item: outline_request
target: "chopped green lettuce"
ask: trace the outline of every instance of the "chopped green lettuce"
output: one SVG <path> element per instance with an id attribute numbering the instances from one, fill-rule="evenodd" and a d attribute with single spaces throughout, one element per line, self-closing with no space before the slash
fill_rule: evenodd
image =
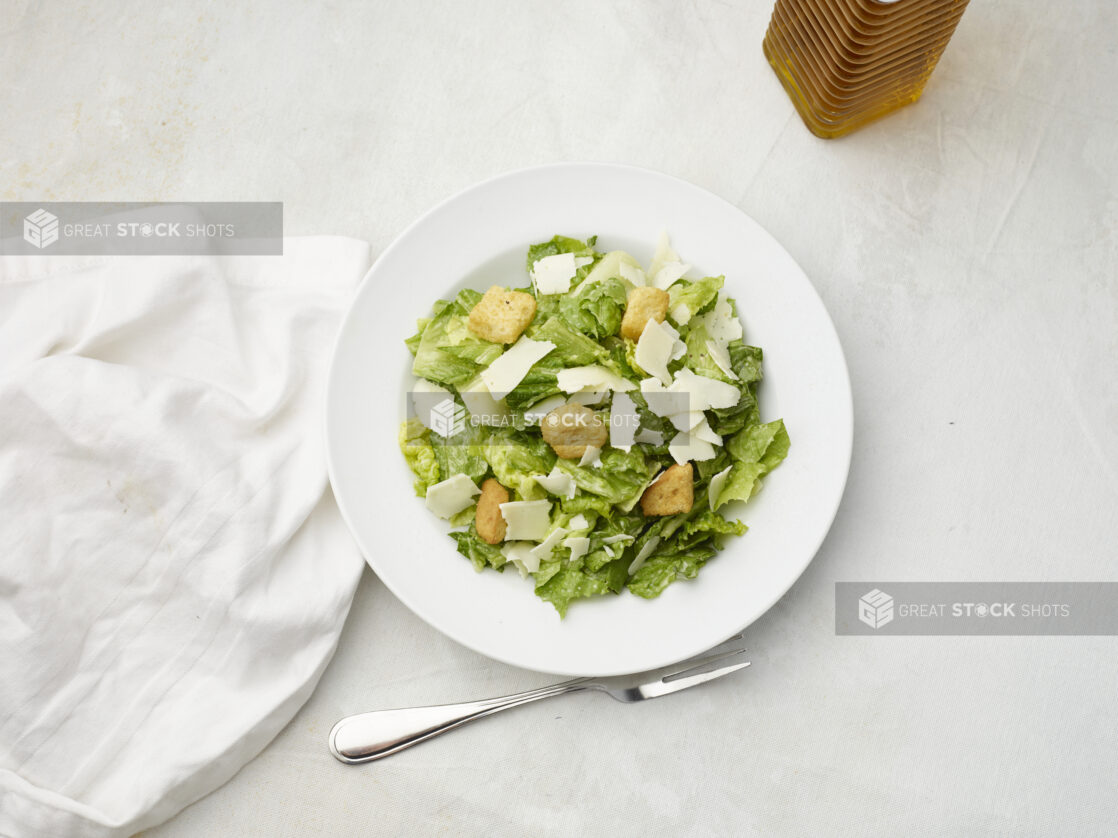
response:
<path id="1" fill-rule="evenodd" d="M 621 278 L 621 265 L 625 264 L 635 268 L 640 268 L 640 264 L 634 257 L 623 251 L 612 251 L 604 254 L 601 258 L 593 267 L 582 281 L 583 286 L 613 278 Z M 627 287 L 632 284 L 626 282 Z"/>
<path id="2" fill-rule="evenodd" d="M 456 542 L 458 552 L 470 559 L 474 566 L 479 572 L 488 566 L 498 570 L 502 570 L 507 561 L 498 546 L 489 544 L 480 538 L 475 526 L 472 522 L 468 530 L 449 533 Z"/>
<path id="3" fill-rule="evenodd" d="M 422 497 L 426 495 L 427 488 L 440 480 L 440 472 L 437 458 L 430 441 L 430 432 L 417 420 L 411 419 L 401 424 L 398 436 L 398 442 L 408 465 L 416 476 L 413 486 L 417 496 Z"/>
<path id="4" fill-rule="evenodd" d="M 513 428 L 493 428 L 483 444 L 484 455 L 496 478 L 503 486 L 515 492 L 518 500 L 531 500 L 544 499 L 547 493 L 533 480 L 533 475 L 547 475 L 556 461 L 555 454 L 541 436 Z"/>
<path id="5" fill-rule="evenodd" d="M 643 488 L 653 474 L 653 466 L 646 461 L 644 453 L 635 445 L 629 452 L 609 447 L 600 454 L 600 466 L 580 466 L 573 461 L 560 459 L 556 462 L 560 470 L 570 475 L 578 487 L 584 491 L 603 498 L 613 504 L 621 504 Z"/>
<path id="6" fill-rule="evenodd" d="M 530 246 L 527 253 L 526 266 L 529 274 L 537 260 L 563 253 L 572 253 L 577 257 L 583 257 L 597 260 L 601 255 L 593 248 L 596 241 L 596 235 L 584 241 L 564 236 L 556 235 L 551 240 Z M 591 265 L 580 269 L 580 280 L 589 272 Z"/>
<path id="7" fill-rule="evenodd" d="M 644 598 L 655 598 L 670 584 L 679 578 L 691 579 L 695 577 L 700 569 L 717 551 L 711 547 L 697 547 L 677 552 L 662 549 L 647 559 L 628 582 L 627 587 L 631 592 Z"/>
<path id="8" fill-rule="evenodd" d="M 584 571 L 585 559 L 581 559 L 557 570 L 552 569 L 552 575 L 542 584 L 536 587 L 535 592 L 542 599 L 551 603 L 556 609 L 561 617 L 565 616 L 571 602 L 581 598 L 604 595 L 611 592 L 610 577 Z"/>
<path id="9" fill-rule="evenodd" d="M 669 290 L 669 316 L 676 320 L 674 313 L 680 305 L 686 306 L 688 314 L 685 320 L 701 312 L 717 298 L 718 292 L 722 288 L 724 281 L 723 275 L 715 277 L 708 277 L 695 281 L 681 280 L 671 286 Z"/>
<path id="10" fill-rule="evenodd" d="M 715 502 L 715 511 L 726 503 L 736 500 L 746 501 L 760 489 L 760 477 L 772 470 L 786 457 L 790 447 L 790 440 L 782 419 L 765 424 L 747 427 L 728 439 L 725 446 L 733 461 L 733 468 L 724 487 Z"/>
<path id="11" fill-rule="evenodd" d="M 441 479 L 446 479 L 456 474 L 464 474 L 478 484 L 490 469 L 484 450 L 485 437 L 489 429 L 483 426 L 467 422 L 459 433 L 447 439 L 434 432 L 429 432 L 428 437 L 436 458 Z"/>
<path id="12" fill-rule="evenodd" d="M 612 278 L 590 283 L 584 283 L 569 293 L 561 297 L 559 309 L 562 318 L 568 326 L 592 338 L 599 339 L 616 334 L 619 330 L 627 299 L 627 290 L 621 279 Z"/>
<path id="13" fill-rule="evenodd" d="M 415 347 L 412 373 L 418 377 L 447 386 L 464 384 L 470 380 L 504 351 L 501 346 L 479 338 L 469 331 L 466 321 L 470 311 L 481 297 L 478 292 L 466 289 L 453 301 L 440 301 L 435 307 L 433 316 L 423 329 L 417 344 L 411 339 Z"/>
<path id="14" fill-rule="evenodd" d="M 640 442 L 625 451 L 607 445 L 593 464 L 559 458 L 524 413 L 544 399 L 560 394 L 558 373 L 573 366 L 600 365 L 637 385 L 648 375 L 635 361 L 635 343 L 617 334 L 640 263 L 625 251 L 597 252 L 596 241 L 557 236 L 528 248 L 527 271 L 541 258 L 569 252 L 582 261 L 566 294 L 539 295 L 530 282 L 522 290 L 536 297 L 536 314 L 524 333 L 531 340 L 549 341 L 555 348 L 530 368 L 505 400 L 511 415 L 492 425 L 470 423 L 447 439 L 412 419 L 400 426 L 399 445 L 415 477 L 415 492 L 423 497 L 432 485 L 462 473 L 479 485 L 492 474 L 518 501 L 551 500 L 550 528 L 567 532 L 532 574 L 534 590 L 563 616 L 575 600 L 620 593 L 624 587 L 639 597 L 654 598 L 675 580 L 694 578 L 728 538 L 745 534 L 746 523 L 728 518 L 719 509 L 734 501 L 746 501 L 758 491 L 762 480 L 789 452 L 789 437 L 781 419 L 762 425 L 757 400 L 763 357 L 761 350 L 737 339 L 723 344 L 733 376 L 716 363 L 721 351 L 711 352 L 711 330 L 725 334 L 723 317 L 738 315 L 732 300 L 717 304 L 724 278 L 680 279 L 669 288 L 669 314 L 687 350 L 667 365 L 672 376 L 684 369 L 733 385 L 741 395 L 734 406 L 705 411 L 711 429 L 724 439 L 712 458 L 695 462 L 692 509 L 671 516 L 645 517 L 638 502 L 655 476 L 675 463 L 668 446 L 677 431 L 668 419 L 652 414 L 639 386 L 629 391 L 644 430 L 660 433 L 662 443 Z M 451 299 L 435 301 L 429 316 L 418 320 L 416 332 L 405 341 L 416 376 L 444 387 L 461 407 L 462 390 L 476 386 L 481 372 L 507 349 L 471 332 L 467 318 L 482 294 L 467 288 Z M 500 547 L 481 540 L 476 527 L 476 504 L 451 517 L 452 539 L 477 570 L 503 570 L 507 560 Z M 550 496 L 535 480 L 554 471 L 569 476 L 575 485 L 573 497 Z M 664 236 L 646 276 L 679 258 Z M 729 469 L 712 509 L 708 497 L 713 476 Z M 589 539 L 576 554 L 564 542 L 570 533 Z M 654 547 L 630 575 L 629 568 L 647 544 Z M 607 417 L 610 409 L 603 404 L 595 410 Z"/>
<path id="15" fill-rule="evenodd" d="M 609 357 L 609 353 L 596 341 L 570 327 L 563 317 L 557 316 L 548 319 L 532 333 L 532 339 L 543 341 L 551 341 L 556 346 L 546 357 L 550 362 L 557 363 L 562 367 L 571 367 L 595 364 Z"/>

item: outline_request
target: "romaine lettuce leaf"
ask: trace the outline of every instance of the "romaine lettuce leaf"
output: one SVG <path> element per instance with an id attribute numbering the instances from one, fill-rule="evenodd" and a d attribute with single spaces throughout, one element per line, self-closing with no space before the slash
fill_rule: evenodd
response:
<path id="1" fill-rule="evenodd" d="M 611 592 L 609 575 L 591 574 L 583 571 L 584 558 L 561 568 L 535 589 L 537 595 L 554 606 L 562 618 L 565 616 L 571 601 L 581 598 L 602 595 Z"/>
<path id="2" fill-rule="evenodd" d="M 724 437 L 737 433 L 747 426 L 757 424 L 759 420 L 756 399 L 752 389 L 748 386 L 742 390 L 742 396 L 737 405 L 729 408 L 710 410 L 708 414 L 710 427 L 716 433 Z"/>
<path id="3" fill-rule="evenodd" d="M 598 343 L 570 327 L 560 315 L 548 319 L 533 330 L 532 339 L 543 341 L 550 341 L 555 344 L 555 348 L 545 356 L 549 361 L 557 362 L 560 367 L 571 367 L 595 364 L 609 357 L 607 351 Z"/>
<path id="4" fill-rule="evenodd" d="M 561 504 L 562 512 L 567 515 L 592 512 L 607 517 L 613 514 L 614 508 L 608 499 L 594 495 L 580 493 L 570 499 L 562 499 Z"/>
<path id="5" fill-rule="evenodd" d="M 513 428 L 492 428 L 483 445 L 484 455 L 498 481 L 507 488 L 514 491 L 520 500 L 546 499 L 546 493 L 531 476 L 539 474 L 549 474 L 556 460 L 556 456 L 550 447 L 540 436 Z"/>
<path id="6" fill-rule="evenodd" d="M 426 325 L 415 348 L 412 372 L 417 376 L 440 384 L 452 386 L 467 382 L 502 353 L 503 348 L 497 344 L 482 340 L 469 331 L 465 321 L 470 311 L 482 296 L 477 292 L 467 288 L 461 292 L 454 301 L 439 301 L 434 308 L 434 315 Z"/>
<path id="7" fill-rule="evenodd" d="M 734 462 L 733 468 L 725 485 L 715 503 L 716 510 L 726 503 L 736 500 L 747 500 L 760 489 L 759 478 L 781 463 L 789 451 L 790 440 L 782 419 L 765 424 L 749 426 L 728 439 L 726 443 L 726 448 Z"/>
<path id="8" fill-rule="evenodd" d="M 760 381 L 762 377 L 762 369 L 763 353 L 761 348 L 747 345 L 740 340 L 733 340 L 726 345 L 730 356 L 732 368 L 742 382 L 750 383 Z"/>
<path id="9" fill-rule="evenodd" d="M 412 419 L 401 423 L 398 435 L 398 442 L 407 463 L 415 475 L 414 488 L 417 496 L 424 497 L 429 486 L 440 481 L 439 468 L 435 452 L 429 440 L 430 433 L 418 420 Z"/>
<path id="10" fill-rule="evenodd" d="M 722 288 L 724 281 L 724 276 L 708 277 L 696 281 L 680 280 L 669 288 L 670 301 L 669 306 L 669 316 L 675 317 L 671 315 L 681 304 L 686 306 L 690 317 L 700 313 L 717 298 L 718 291 Z"/>
<path id="11" fill-rule="evenodd" d="M 417 321 L 417 332 L 405 340 L 405 344 L 414 358 L 416 354 L 422 337 L 422 333 L 430 322 L 431 318 L 419 318 Z"/>
<path id="12" fill-rule="evenodd" d="M 572 253 L 577 257 L 597 258 L 599 254 L 594 249 L 596 235 L 584 241 L 563 236 L 557 235 L 548 241 L 532 245 L 528 249 L 526 264 L 527 271 L 531 272 L 536 261 L 543 258 L 564 253 Z M 592 266 L 588 265 L 580 269 L 576 279 L 580 280 L 587 274 Z"/>
<path id="13" fill-rule="evenodd" d="M 686 366 L 698 374 L 736 385 L 739 383 L 732 379 L 714 362 L 707 345 L 710 339 L 706 326 L 700 322 L 693 325 L 688 329 L 685 342 L 687 350 L 684 357 Z"/>
<path id="14" fill-rule="evenodd" d="M 478 484 L 489 470 L 484 444 L 489 429 L 485 426 L 467 422 L 460 433 L 448 438 L 441 436 L 434 432 L 429 432 L 428 439 L 434 451 L 441 479 L 446 479 L 458 473 L 464 474 Z"/>
<path id="15" fill-rule="evenodd" d="M 450 533 L 451 537 L 456 541 L 458 552 L 470 559 L 476 570 L 481 572 L 487 565 L 501 571 L 507 561 L 498 546 L 489 544 L 481 539 L 476 530 L 475 524 L 471 523 L 468 530 Z"/>
<path id="16" fill-rule="evenodd" d="M 513 410 L 521 413 L 538 402 L 548 397 L 562 392 L 558 386 L 557 379 L 557 372 L 563 367 L 546 358 L 533 366 L 517 386 L 505 396 L 505 402 Z"/>
<path id="17" fill-rule="evenodd" d="M 583 284 L 561 298 L 559 310 L 562 318 L 569 327 L 598 340 L 616 334 L 619 330 L 627 299 L 627 289 L 621 279 L 611 278 L 600 281 Z"/>
<path id="18" fill-rule="evenodd" d="M 627 583 L 628 589 L 633 593 L 644 598 L 655 598 L 670 584 L 678 578 L 694 579 L 700 568 L 717 552 L 712 547 L 696 547 L 678 552 L 660 549 L 641 566 Z"/>
<path id="19" fill-rule="evenodd" d="M 620 449 L 608 448 L 600 454 L 600 467 L 587 466 L 582 468 L 573 461 L 560 459 L 557 463 L 559 469 L 570 475 L 580 489 L 608 500 L 612 504 L 620 504 L 630 499 L 636 492 L 641 491 L 652 475 L 652 465 L 648 463 L 640 449 L 634 446 L 628 454 Z"/>
<path id="20" fill-rule="evenodd" d="M 601 256 L 599 261 L 595 264 L 582 281 L 581 285 L 587 285 L 613 278 L 621 278 L 620 268 L 623 263 L 635 268 L 641 268 L 640 263 L 629 254 L 623 251 L 611 251 Z M 632 284 L 622 279 L 628 289 Z"/>
<path id="21" fill-rule="evenodd" d="M 673 544 L 682 549 L 687 549 L 718 535 L 742 535 L 749 529 L 742 521 L 728 521 L 720 515 L 708 510 L 702 512 L 696 517 L 684 523 L 673 539 Z"/>

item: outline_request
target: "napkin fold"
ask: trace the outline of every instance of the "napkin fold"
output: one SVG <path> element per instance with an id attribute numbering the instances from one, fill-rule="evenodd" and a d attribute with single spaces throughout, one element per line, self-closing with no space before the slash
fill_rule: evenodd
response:
<path id="1" fill-rule="evenodd" d="M 371 262 L 368 245 L 347 238 L 286 239 L 283 257 L 7 257 L 0 259 L 0 834 L 19 836 L 117 836 L 155 825 L 226 781 L 286 724 L 313 690 L 336 645 L 364 564 L 329 495 L 321 426 L 326 375 L 333 339 L 350 296 Z"/>

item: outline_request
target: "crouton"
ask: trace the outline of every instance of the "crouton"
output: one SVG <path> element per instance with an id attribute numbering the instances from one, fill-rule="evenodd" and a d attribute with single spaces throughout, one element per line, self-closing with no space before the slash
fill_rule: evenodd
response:
<path id="1" fill-rule="evenodd" d="M 582 457 L 588 446 L 604 447 L 609 437 L 608 429 L 601 417 L 588 407 L 574 402 L 560 406 L 546 415 L 541 423 L 541 431 L 544 439 L 560 458 L 577 460 Z"/>
<path id="2" fill-rule="evenodd" d="M 648 286 L 635 288 L 629 295 L 621 326 L 621 336 L 634 341 L 639 340 L 648 321 L 664 322 L 670 299 L 668 292 L 658 288 Z"/>
<path id="3" fill-rule="evenodd" d="M 507 525 L 499 505 L 510 501 L 509 491 L 495 479 L 489 478 L 481 485 L 481 494 L 478 500 L 475 516 L 475 526 L 480 538 L 490 544 L 497 544 L 503 541 L 506 533 Z"/>
<path id="4" fill-rule="evenodd" d="M 657 480 L 646 489 L 640 501 L 642 511 L 647 516 L 663 516 L 688 512 L 692 509 L 694 497 L 693 484 L 693 468 L 690 462 L 683 465 L 673 465 L 664 471 Z"/>
<path id="5" fill-rule="evenodd" d="M 518 291 L 507 291 L 498 286 L 492 286 L 470 312 L 468 319 L 468 328 L 477 336 L 494 343 L 507 344 L 515 342 L 532 321 L 536 310 L 536 299 L 530 294 Z"/>

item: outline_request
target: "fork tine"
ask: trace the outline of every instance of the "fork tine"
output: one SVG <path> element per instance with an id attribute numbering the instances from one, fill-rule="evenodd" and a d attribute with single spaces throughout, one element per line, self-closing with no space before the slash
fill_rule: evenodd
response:
<path id="1" fill-rule="evenodd" d="M 707 672 L 684 677 L 668 682 L 661 680 L 642 685 L 636 689 L 646 698 L 658 697 L 689 688 L 727 675 L 751 665 L 751 661 L 744 661 Z"/>
<path id="2" fill-rule="evenodd" d="M 691 674 L 709 670 L 713 664 L 742 654 L 748 650 L 742 645 L 737 647 L 701 658 L 688 660 L 676 665 L 683 667 L 663 675 L 662 680 L 666 682 L 672 682 Z"/>
<path id="3" fill-rule="evenodd" d="M 729 656 L 746 651 L 743 642 L 743 634 L 739 633 L 693 657 L 641 673 L 636 673 L 631 676 L 614 676 L 620 678 L 642 678 L 649 681 L 662 678 L 672 678 L 689 673 L 693 670 Z"/>

